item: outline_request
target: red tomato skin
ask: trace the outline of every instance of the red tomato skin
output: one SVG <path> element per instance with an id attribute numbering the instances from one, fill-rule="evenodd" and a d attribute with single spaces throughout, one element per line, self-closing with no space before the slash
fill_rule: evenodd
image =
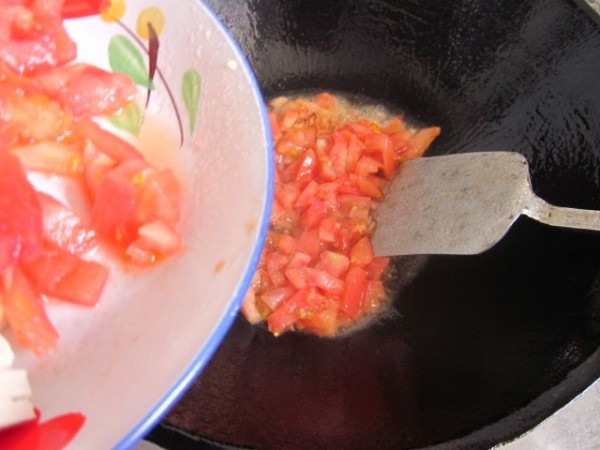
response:
<path id="1" fill-rule="evenodd" d="M 97 262 L 83 260 L 79 256 L 73 255 L 59 249 L 47 249 L 43 256 L 22 266 L 31 281 L 33 286 L 38 293 L 66 301 L 86 306 L 92 306 L 97 303 L 109 276 L 109 269 Z"/>
<path id="2" fill-rule="evenodd" d="M 346 276 L 345 280 L 341 306 L 342 310 L 351 318 L 356 318 L 360 313 L 367 286 L 367 273 L 359 267 L 351 267 Z"/>
<path id="3" fill-rule="evenodd" d="M 369 264 L 373 261 L 374 255 L 373 249 L 370 238 L 367 236 L 363 236 L 359 241 L 354 244 L 350 250 L 350 262 L 354 265 L 359 267 L 363 267 Z"/>
<path id="4" fill-rule="evenodd" d="M 66 252 L 74 254 L 81 254 L 89 250 L 97 244 L 96 236 L 94 232 L 88 224 L 68 207 L 50 196 L 42 193 L 38 193 L 38 199 L 42 210 L 43 234 L 45 241 Z"/>
<path id="5" fill-rule="evenodd" d="M 389 264 L 390 259 L 385 257 L 375 257 L 364 269 L 367 271 L 369 279 L 373 280 L 377 280 L 381 279 L 387 268 Z"/>
<path id="6" fill-rule="evenodd" d="M 144 177 L 141 188 L 138 206 L 136 213 L 136 220 L 141 223 L 146 223 L 155 220 L 159 220 L 164 222 L 169 225 L 174 225 L 180 220 L 180 194 L 181 190 L 179 182 L 172 169 L 162 169 L 164 170 L 154 171 Z"/>
<path id="7" fill-rule="evenodd" d="M 59 102 L 71 111 L 76 118 L 95 116 L 108 115 L 116 112 L 132 101 L 137 93 L 137 89 L 131 78 L 119 73 L 108 72 L 102 69 L 87 64 L 80 63 L 58 67 L 41 73 L 35 78 L 46 94 Z"/>
<path id="8" fill-rule="evenodd" d="M 127 179 L 118 173 L 117 169 L 113 169 L 104 176 L 98 188 L 91 213 L 91 225 L 98 234 L 115 244 L 125 246 L 132 242 L 137 236 L 137 228 L 136 211 L 138 204 L 139 187 L 135 186 Z"/>
<path id="9" fill-rule="evenodd" d="M 36 70 L 54 67 L 72 61 L 76 56 L 76 45 L 68 36 L 62 24 L 60 14 L 60 2 L 52 2 L 39 0 L 30 4 L 14 4 L 3 7 L 0 11 L 0 61 L 17 73 L 30 73 Z"/>
<path id="10" fill-rule="evenodd" d="M 105 130 L 91 120 L 85 118 L 73 123 L 73 129 L 76 134 L 85 139 L 89 139 L 96 149 L 104 153 L 117 162 L 122 162 L 129 159 L 143 159 L 141 153 L 132 145 L 123 139 Z"/>
<path id="11" fill-rule="evenodd" d="M 70 19 L 91 16 L 99 14 L 110 6 L 110 0 L 64 0 L 61 9 L 61 17 L 64 19 Z"/>
<path id="12" fill-rule="evenodd" d="M 58 338 L 58 334 L 48 318 L 46 314 L 42 300 L 34 290 L 29 281 L 20 268 L 17 266 L 4 272 L 4 290 L 2 298 L 2 304 L 7 321 L 12 330 L 19 345 L 31 349 L 39 358 L 44 358 L 54 352 Z"/>
<path id="13" fill-rule="evenodd" d="M 348 257 L 340 253 L 330 251 L 326 251 L 321 253 L 320 258 L 320 265 L 319 267 L 329 273 L 336 278 L 340 278 L 345 275 L 350 266 L 350 262 Z"/>
<path id="14" fill-rule="evenodd" d="M 86 306 L 93 306 L 99 301 L 109 276 L 109 271 L 107 267 L 96 262 L 79 259 L 74 269 L 63 277 L 48 294 L 59 299 Z"/>
<path id="15" fill-rule="evenodd" d="M 265 292 L 260 295 L 260 300 L 272 310 L 276 309 L 280 303 L 286 300 L 296 293 L 295 289 L 288 286 L 271 289 Z"/>
<path id="16" fill-rule="evenodd" d="M 15 264 L 19 258 L 28 259 L 34 258 L 41 253 L 43 240 L 42 227 L 42 217 L 41 208 L 36 193 L 28 180 L 18 159 L 7 151 L 0 151 L 0 273 L 10 266 Z"/>
<path id="17" fill-rule="evenodd" d="M 68 130 L 71 124 L 71 118 L 68 112 L 62 110 L 59 104 L 53 101 L 46 96 L 38 93 L 26 94 L 20 94 L 12 92 L 6 92 L 5 88 L 0 83 L 0 131 L 3 137 L 11 146 L 17 144 L 28 144 L 48 140 L 56 140 L 62 138 Z M 36 120 L 31 120 L 31 117 L 36 117 Z"/>
<path id="18" fill-rule="evenodd" d="M 68 274 L 74 270 L 77 264 L 77 257 L 68 253 L 59 251 L 52 249 L 46 249 L 43 255 L 22 265 L 24 271 L 30 280 L 35 289 L 40 293 L 49 295 L 58 282 Z"/>
<path id="19" fill-rule="evenodd" d="M 309 289 L 303 289 L 298 291 L 292 296 L 280 304 L 267 319 L 269 331 L 276 335 L 283 333 L 287 329 L 293 326 L 293 325 L 298 319 L 297 311 L 306 303 L 306 299 L 309 294 Z"/>

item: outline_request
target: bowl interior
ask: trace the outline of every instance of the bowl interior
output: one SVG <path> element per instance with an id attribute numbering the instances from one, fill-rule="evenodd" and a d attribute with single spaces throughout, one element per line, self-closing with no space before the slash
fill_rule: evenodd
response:
<path id="1" fill-rule="evenodd" d="M 79 45 L 79 59 L 109 69 L 112 57 L 135 72 L 137 64 L 147 70 L 147 42 L 137 28 L 137 22 L 157 12 L 164 17 L 164 27 L 159 34 L 158 70 L 140 138 L 149 158 L 159 165 L 171 165 L 181 178 L 184 202 L 182 226 L 184 249 L 180 255 L 149 270 L 134 270 L 116 262 L 111 263 L 111 277 L 105 293 L 98 306 L 92 310 L 57 304 L 50 307 L 50 314 L 61 336 L 57 352 L 42 362 L 22 351 L 18 354 L 17 365 L 29 370 L 36 405 L 46 418 L 72 411 L 82 412 L 86 417 L 86 424 L 73 443 L 74 448 L 86 447 L 92 441 L 97 448 L 111 448 L 116 445 L 129 446 L 146 433 L 183 391 L 210 357 L 228 329 L 250 281 L 259 256 L 269 215 L 272 179 L 268 129 L 262 98 L 245 60 L 223 27 L 203 5 L 195 1 L 179 2 L 176 9 L 167 0 L 149 1 L 127 1 L 127 10 L 119 22 L 102 20 L 98 17 L 69 21 L 68 28 Z M 146 91 L 140 87 L 140 104 L 143 109 Z M 197 104 L 197 114 L 191 113 L 190 104 Z M 180 147 L 180 122 L 183 142 Z"/>
<path id="2" fill-rule="evenodd" d="M 258 448 L 411 448 L 450 442 L 455 448 L 486 448 L 527 431 L 580 392 L 598 377 L 600 239 L 594 234 L 553 229 L 521 218 L 498 247 L 475 257 L 417 257 L 394 261 L 404 282 L 396 287 L 392 314 L 367 329 L 333 341 L 291 334 L 275 338 L 239 319 L 203 375 L 167 418 L 166 424 L 213 441 Z M 327 89 L 362 94 L 404 110 L 414 120 L 443 127 L 429 154 L 513 149 L 528 157 L 535 193 L 555 204 L 600 210 L 600 122 L 600 79 L 594 74 L 600 65 L 600 29 L 576 4 L 565 0 L 432 2 L 251 0 L 210 2 L 244 48 L 267 96 L 299 89 Z"/>

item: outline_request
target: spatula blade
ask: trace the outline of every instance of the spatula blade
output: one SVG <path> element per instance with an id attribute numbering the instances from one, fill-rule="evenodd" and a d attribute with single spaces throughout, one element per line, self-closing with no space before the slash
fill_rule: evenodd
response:
<path id="1" fill-rule="evenodd" d="M 527 161 L 522 155 L 512 152 L 480 152 L 420 158 L 403 164 L 394 179 L 388 186 L 384 200 L 375 212 L 376 226 L 372 241 L 376 255 L 383 256 L 421 254 L 475 254 L 483 252 L 500 240 L 523 210 L 524 202 L 530 197 L 531 191 Z"/>

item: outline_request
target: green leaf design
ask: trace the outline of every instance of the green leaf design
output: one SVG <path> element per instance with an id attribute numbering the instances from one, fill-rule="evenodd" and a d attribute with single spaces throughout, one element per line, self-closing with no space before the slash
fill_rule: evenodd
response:
<path id="1" fill-rule="evenodd" d="M 110 39 L 108 51 L 109 55 L 109 62 L 110 66 L 113 71 L 127 75 L 137 84 L 149 89 L 154 89 L 154 86 L 148 75 L 149 73 L 142 53 L 130 39 L 124 35 L 116 35 Z"/>
<path id="2" fill-rule="evenodd" d="M 135 102 L 130 102 L 129 104 L 116 114 L 110 117 L 110 123 L 116 127 L 129 132 L 138 137 L 142 123 L 142 114 L 140 109 Z"/>
<path id="3" fill-rule="evenodd" d="M 189 69 L 183 74 L 182 87 L 182 95 L 189 116 L 190 128 L 190 132 L 193 133 L 195 128 L 200 94 L 201 81 L 201 77 L 199 73 L 196 69 Z"/>

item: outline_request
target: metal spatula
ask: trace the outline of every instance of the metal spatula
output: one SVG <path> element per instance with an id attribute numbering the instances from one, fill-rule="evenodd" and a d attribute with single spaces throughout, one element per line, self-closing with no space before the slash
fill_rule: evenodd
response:
<path id="1" fill-rule="evenodd" d="M 514 221 L 522 214 L 544 223 L 555 226 L 600 231 L 600 211 L 584 210 L 553 206 L 536 196 L 532 191 L 527 162 L 522 155 L 512 152 L 481 152 L 422 158 L 404 163 L 396 176 L 388 186 L 385 199 L 375 212 L 376 226 L 372 241 L 376 256 L 424 254 L 478 254 L 491 247 L 504 236 Z"/>

